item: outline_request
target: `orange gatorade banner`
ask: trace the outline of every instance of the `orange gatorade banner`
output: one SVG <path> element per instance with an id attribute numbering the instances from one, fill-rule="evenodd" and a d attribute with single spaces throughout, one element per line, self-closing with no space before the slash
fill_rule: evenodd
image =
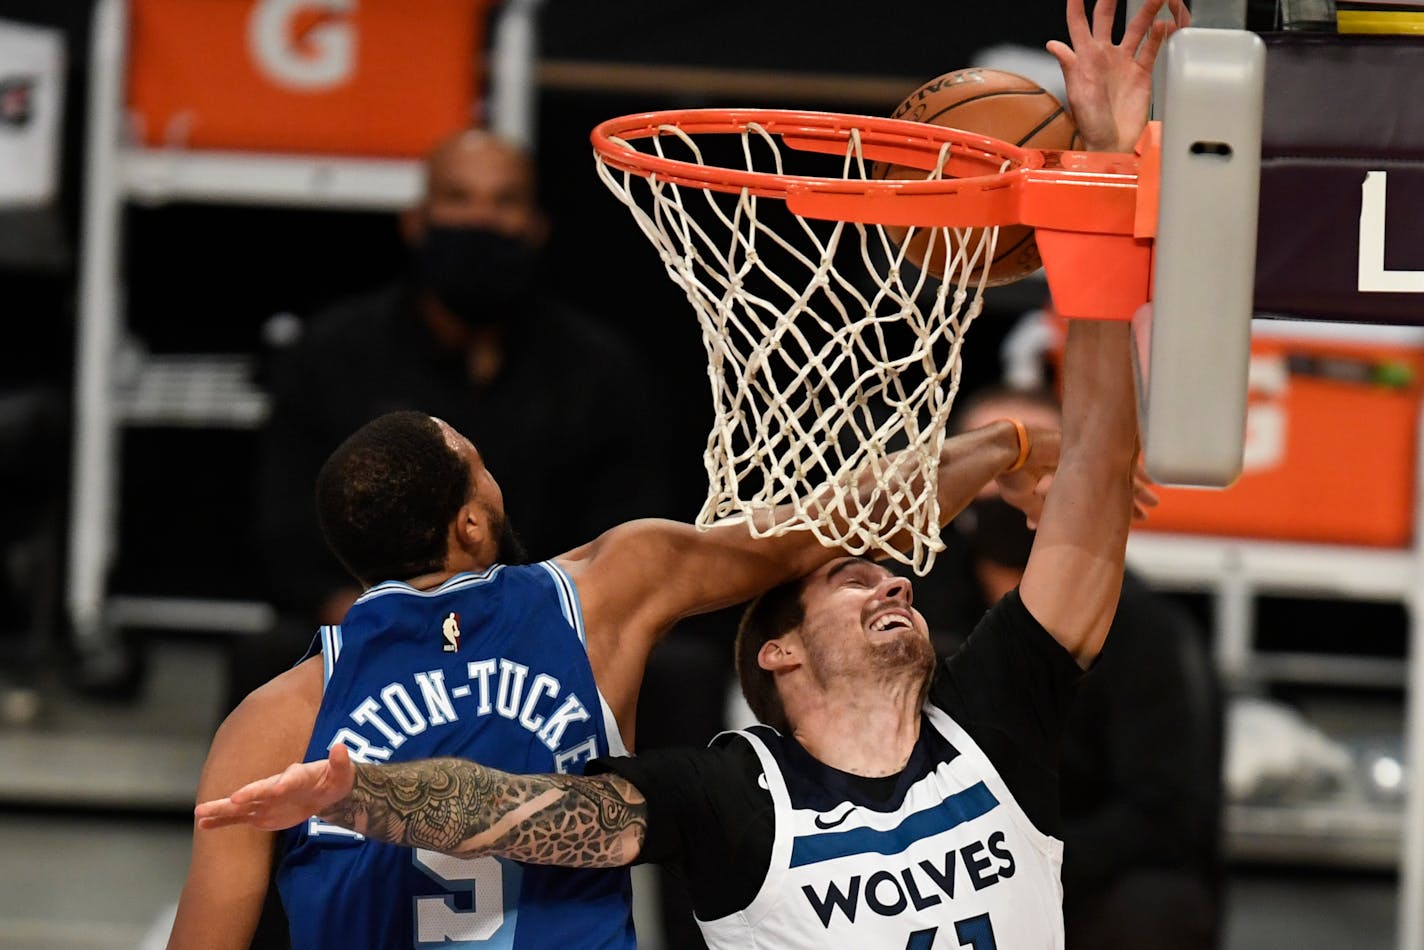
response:
<path id="1" fill-rule="evenodd" d="M 420 155 L 443 136 L 472 121 L 480 80 L 487 0 L 131 0 L 129 102 L 139 140 L 150 146 L 407 157 Z"/>
<path id="2" fill-rule="evenodd" d="M 1254 330 L 1244 472 L 1237 482 L 1225 490 L 1161 489 L 1161 506 L 1152 512 L 1145 527 L 1154 530 L 1389 547 L 1408 546 L 1413 535 L 1419 414 L 1424 385 L 1424 329 L 1257 320 Z"/>

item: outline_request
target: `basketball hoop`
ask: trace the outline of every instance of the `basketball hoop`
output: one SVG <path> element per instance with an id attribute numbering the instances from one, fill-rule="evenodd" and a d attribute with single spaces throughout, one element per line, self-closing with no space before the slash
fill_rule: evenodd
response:
<path id="1" fill-rule="evenodd" d="M 705 455 L 710 494 L 696 521 L 703 528 L 728 517 L 744 517 L 757 537 L 809 529 L 821 542 L 857 553 L 886 551 L 923 575 L 941 549 L 936 476 L 947 418 L 960 380 L 960 351 L 966 330 L 978 314 L 999 225 L 1033 225 L 1058 310 L 1065 315 L 1127 320 L 1147 298 L 1156 209 L 1156 128 L 1148 127 L 1136 155 L 1037 151 L 963 131 L 901 120 L 827 113 L 757 110 L 685 110 L 625 116 L 601 123 L 592 134 L 600 178 L 628 208 L 697 312 L 707 350 L 716 417 Z M 906 256 L 916 234 L 944 257 L 943 277 L 937 280 Z M 884 180 L 886 165 L 920 170 L 920 180 Z M 895 534 L 909 541 L 902 555 L 885 544 Z M 892 465 L 890 454 L 909 449 Z"/>

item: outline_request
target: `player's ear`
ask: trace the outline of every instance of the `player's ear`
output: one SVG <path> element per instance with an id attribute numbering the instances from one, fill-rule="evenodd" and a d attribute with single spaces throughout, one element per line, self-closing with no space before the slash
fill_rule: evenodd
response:
<path id="1" fill-rule="evenodd" d="M 770 672 L 787 671 L 795 668 L 801 664 L 800 642 L 790 633 L 781 637 L 769 640 L 763 644 L 757 655 L 757 659 L 759 667 Z"/>
<path id="2" fill-rule="evenodd" d="M 460 549 L 470 554 L 476 554 L 484 543 L 490 532 L 487 515 L 482 506 L 471 500 L 460 507 L 451 528 L 454 542 Z"/>

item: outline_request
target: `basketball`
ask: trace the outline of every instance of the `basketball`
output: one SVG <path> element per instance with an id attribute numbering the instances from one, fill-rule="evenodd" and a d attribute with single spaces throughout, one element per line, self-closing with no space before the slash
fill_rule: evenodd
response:
<path id="1" fill-rule="evenodd" d="M 1025 77 L 995 69 L 970 68 L 948 72 L 925 83 L 900 102 L 891 117 L 956 128 L 996 138 L 1023 147 L 1062 150 L 1082 147 L 1072 119 L 1056 97 Z M 989 287 L 1011 283 L 1037 271 L 1042 266 L 1032 228 L 1023 225 L 1001 226 L 987 280 Z M 925 250 L 934 229 L 918 229 L 906 248 L 906 257 L 938 278 L 943 278 L 946 248 L 937 238 L 929 261 L 925 261 Z M 877 166 L 875 177 L 894 179 L 923 179 L 925 171 L 899 166 Z M 978 229 L 969 229 L 964 237 L 971 254 L 981 234 Z M 908 229 L 885 227 L 891 241 L 903 242 Z M 983 270 L 977 267 L 970 280 L 977 281 Z"/>

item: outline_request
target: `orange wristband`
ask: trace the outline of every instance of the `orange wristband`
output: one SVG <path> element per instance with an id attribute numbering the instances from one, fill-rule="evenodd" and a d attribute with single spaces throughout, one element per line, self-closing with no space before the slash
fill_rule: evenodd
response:
<path id="1" fill-rule="evenodd" d="M 1030 453 L 1031 447 L 1030 437 L 1025 426 L 1020 420 L 1012 418 L 1004 419 L 1015 427 L 1018 444 L 1018 455 L 1013 464 L 1004 470 L 1005 474 L 1014 472 L 1022 468 L 1026 462 Z"/>

